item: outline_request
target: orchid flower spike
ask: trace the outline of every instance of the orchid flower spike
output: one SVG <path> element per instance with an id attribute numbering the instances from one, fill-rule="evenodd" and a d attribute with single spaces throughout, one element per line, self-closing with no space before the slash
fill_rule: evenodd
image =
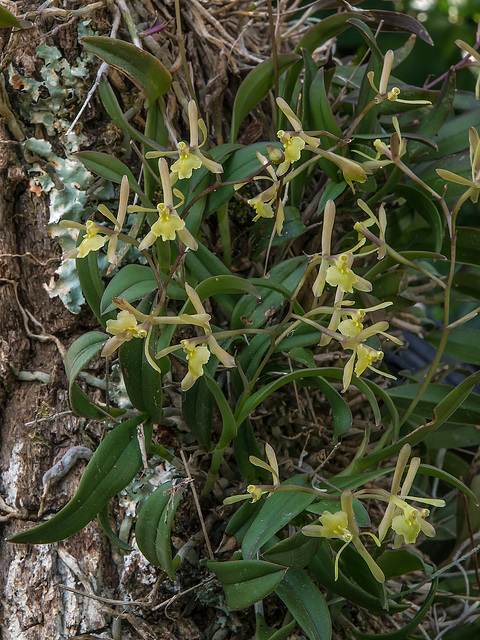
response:
<path id="1" fill-rule="evenodd" d="M 371 247 L 365 249 L 367 250 L 362 251 L 362 255 L 375 251 L 377 251 L 378 260 L 384 259 L 387 249 L 385 236 L 387 221 L 385 209 L 385 203 L 381 203 L 378 213 L 378 218 L 363 200 L 359 199 L 357 202 L 358 206 L 368 215 L 368 219 L 364 221 L 355 223 L 354 228 L 359 233 L 359 242 L 356 248 L 364 245 L 366 238 L 372 241 Z M 374 236 L 369 230 L 372 225 L 376 225 L 379 231 L 379 237 Z"/>
<path id="2" fill-rule="evenodd" d="M 318 274 L 312 288 L 314 296 L 318 297 L 322 295 L 325 286 L 328 267 L 328 261 L 331 251 L 331 242 L 332 234 L 336 211 L 334 200 L 328 200 L 326 204 L 323 217 L 322 240 L 322 247 L 321 260 Z"/>
<path id="3" fill-rule="evenodd" d="M 382 351 L 376 349 L 363 343 L 373 336 L 381 335 L 400 345 L 403 343 L 391 334 L 385 333 L 389 326 L 387 321 L 378 322 L 367 328 L 363 328 L 356 334 L 357 328 L 364 327 L 361 323 L 362 316 L 356 316 L 355 322 L 342 324 L 340 323 L 339 328 L 340 332 L 346 336 L 341 342 L 342 347 L 353 352 L 349 360 L 345 365 L 343 379 L 343 392 L 347 391 L 350 385 L 353 372 L 358 377 L 368 368 L 378 374 L 394 379 L 395 377 L 372 366 L 374 362 L 381 361 L 384 355 Z"/>
<path id="4" fill-rule="evenodd" d="M 105 344 L 102 350 L 101 355 L 105 357 L 112 355 L 122 344 L 134 338 L 146 338 L 149 326 L 148 322 L 140 324 L 137 323 L 137 320 L 133 314 L 126 310 L 121 310 L 118 314 L 116 319 L 107 320 L 106 329 L 112 336 Z"/>
<path id="5" fill-rule="evenodd" d="M 477 131 L 474 127 L 470 127 L 469 132 L 470 159 L 471 169 L 471 179 L 465 178 L 448 170 L 440 169 L 436 170 L 437 174 L 442 178 L 448 181 L 467 187 L 467 190 L 461 198 L 462 202 L 469 198 L 473 203 L 477 203 L 480 195 L 480 137 Z"/>

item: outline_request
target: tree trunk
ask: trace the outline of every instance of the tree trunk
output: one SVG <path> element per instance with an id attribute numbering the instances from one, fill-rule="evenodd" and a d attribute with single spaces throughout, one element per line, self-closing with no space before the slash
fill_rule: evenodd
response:
<path id="1" fill-rule="evenodd" d="M 125 575 L 119 558 L 114 558 L 110 547 L 96 522 L 66 541 L 47 545 L 14 545 L 6 541 L 11 536 L 42 521 L 37 515 L 41 500 L 43 474 L 74 445 L 90 445 L 98 427 L 89 425 L 69 412 L 67 385 L 62 355 L 74 339 L 86 328 L 96 328 L 96 323 L 85 311 L 77 315 L 70 313 L 58 298 L 50 298 L 47 287 L 60 263 L 61 249 L 48 233 L 50 195 L 34 182 L 29 172 L 40 165 L 54 176 L 55 166 L 26 151 L 22 143 L 25 137 L 49 140 L 56 153 L 62 157 L 62 146 L 45 125 L 29 121 L 28 114 L 18 114 L 25 88 L 17 78 L 32 78 L 40 82 L 43 62 L 36 53 L 36 47 L 45 41 L 44 33 L 52 32 L 46 41 L 49 46 L 57 46 L 70 61 L 74 61 L 80 50 L 77 40 L 78 19 L 57 19 L 41 14 L 28 17 L 35 25 L 23 31 L 0 30 L 4 90 L 0 89 L 2 122 L 0 128 L 0 417 L 1 442 L 0 481 L 0 516 L 3 521 L 0 548 L 0 635 L 4 640 L 50 640 L 94 633 L 96 637 L 120 637 L 112 629 L 112 618 L 102 610 L 102 603 L 64 590 L 62 585 L 88 592 L 120 596 L 119 579 Z M 52 515 L 72 497 L 86 463 L 81 461 L 60 481 L 54 485 L 46 498 L 45 516 Z M 19 10 L 36 10 L 41 3 L 23 2 Z M 74 116 L 82 104 L 76 98 L 68 107 Z M 91 65 L 88 83 L 92 83 L 98 63 Z M 121 637 L 139 637 L 126 628 Z M 61 190 L 64 186 L 57 180 L 56 187 Z"/>

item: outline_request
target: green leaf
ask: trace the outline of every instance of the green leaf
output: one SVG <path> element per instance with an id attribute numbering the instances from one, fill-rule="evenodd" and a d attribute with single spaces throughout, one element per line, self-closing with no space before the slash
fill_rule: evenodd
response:
<path id="1" fill-rule="evenodd" d="M 220 562 L 211 560 L 207 562 L 208 568 L 217 576 L 225 592 L 228 606 L 234 610 L 245 609 L 269 595 L 277 586 L 282 579 L 286 571 L 284 567 L 257 560 L 247 560 Z"/>
<path id="2" fill-rule="evenodd" d="M 377 599 L 382 608 L 387 609 L 388 607 L 387 592 L 384 584 L 377 581 L 373 575 L 361 554 L 352 545 L 348 545 L 341 554 L 340 562 L 343 567 L 345 573 L 349 575 L 360 587 Z M 338 552 L 342 546 L 339 541 L 332 541 L 332 545 Z"/>
<path id="3" fill-rule="evenodd" d="M 271 547 L 262 556 L 270 562 L 293 569 L 301 569 L 308 565 L 317 552 L 319 542 L 318 538 L 304 536 L 300 531 L 295 536 L 282 540 Z"/>
<path id="4" fill-rule="evenodd" d="M 353 419 L 351 411 L 347 403 L 337 390 L 326 380 L 321 377 L 314 377 L 308 381 L 321 389 L 332 409 L 333 421 L 333 442 L 337 443 L 340 437 L 350 429 Z"/>
<path id="5" fill-rule="evenodd" d="M 460 361 L 480 366 L 480 330 L 472 329 L 462 327 L 451 332 L 445 349 L 446 354 Z M 427 340 L 434 346 L 438 348 L 441 337 L 441 331 L 437 331 L 426 335 Z"/>
<path id="6" fill-rule="evenodd" d="M 275 71 L 274 58 L 264 61 L 256 66 L 246 77 L 240 86 L 235 97 L 232 117 L 230 141 L 232 144 L 236 140 L 240 126 L 244 119 L 253 109 L 267 94 L 269 90 L 273 87 L 275 79 Z M 300 56 L 295 54 L 283 54 L 277 56 L 278 72 L 279 76 L 283 74 L 290 66 L 300 59 Z"/>
<path id="7" fill-rule="evenodd" d="M 255 519 L 263 505 L 264 499 L 262 499 L 253 503 L 250 501 L 245 502 L 241 505 L 230 519 L 227 524 L 225 531 L 226 535 L 234 536 L 238 544 L 242 543 L 245 534 Z"/>
<path id="8" fill-rule="evenodd" d="M 142 457 L 137 438 L 137 428 L 145 419 L 146 415 L 140 415 L 117 426 L 106 436 L 89 462 L 81 479 L 76 493 L 67 505 L 51 519 L 37 527 L 14 536 L 10 541 L 16 543 L 24 543 L 41 544 L 55 542 L 68 538 L 82 529 L 97 515 L 110 499 L 128 485 L 142 467 Z M 151 421 L 144 426 L 146 445 L 150 442 L 153 427 Z"/>
<path id="9" fill-rule="evenodd" d="M 302 221 L 300 213 L 297 207 L 291 206 L 284 206 L 285 220 L 283 226 L 281 236 L 275 233 L 272 241 L 272 233 L 275 223 L 274 218 L 270 219 L 263 219 L 253 226 L 250 232 L 250 237 L 255 248 L 251 254 L 253 262 L 259 260 L 263 251 L 267 249 L 271 242 L 272 247 L 282 246 L 289 243 L 307 231 L 306 227 Z M 303 182 L 302 190 L 305 187 Z M 303 180 L 302 175 L 299 180 Z"/>
<path id="10" fill-rule="evenodd" d="M 437 467 L 431 466 L 432 465 L 421 464 L 417 473 L 436 477 L 458 489 L 466 495 L 474 504 L 478 505 L 478 500 L 474 492 L 462 482 L 453 475 Z"/>
<path id="11" fill-rule="evenodd" d="M 203 245 L 199 242 L 197 251 L 189 251 L 186 256 L 185 263 L 188 269 L 188 282 L 197 281 L 201 282 L 220 275 L 232 276 L 231 272 L 223 263 L 220 259 L 211 252 Z M 230 313 L 232 312 L 236 304 L 236 298 L 230 294 L 217 293 L 214 297 L 216 301 Z"/>
<path id="12" fill-rule="evenodd" d="M 365 73 L 362 78 L 356 108 L 356 113 L 362 113 L 363 109 L 373 100 L 376 94 L 375 90 L 371 87 L 367 74 L 373 72 L 375 81 L 378 82 L 382 72 L 384 59 L 382 54 L 378 47 L 375 36 L 371 29 L 361 20 L 357 16 L 348 20 L 348 23 L 355 27 L 363 38 L 370 51 L 371 56 Z M 366 114 L 356 129 L 356 133 L 371 133 L 374 129 L 378 113 L 378 109 L 370 109 Z"/>
<path id="13" fill-rule="evenodd" d="M 249 459 L 250 456 L 262 457 L 262 453 L 259 448 L 252 428 L 251 421 L 247 418 L 242 423 L 238 423 L 238 431 L 234 441 L 235 459 L 241 475 L 248 483 L 258 484 L 260 482 L 267 482 L 270 476 L 267 471 L 252 464 Z"/>
<path id="14" fill-rule="evenodd" d="M 109 181 L 115 183 L 120 184 L 122 180 L 123 176 L 127 176 L 130 188 L 138 195 L 142 202 L 143 206 L 148 207 L 152 207 L 152 203 L 148 200 L 138 184 L 131 170 L 122 162 L 113 156 L 104 153 L 93 151 L 83 151 L 75 154 L 75 157 L 90 170 Z"/>
<path id="15" fill-rule="evenodd" d="M 106 334 L 97 331 L 93 331 L 84 334 L 74 341 L 67 352 L 65 360 L 65 368 L 67 376 L 70 382 L 74 381 L 80 372 L 84 367 L 98 352 L 105 342 L 107 338 Z"/>
<path id="16" fill-rule="evenodd" d="M 439 211 L 431 199 L 426 193 L 414 187 L 403 185 L 396 185 L 395 190 L 396 194 L 404 198 L 412 208 L 416 210 L 419 215 L 423 217 L 427 224 L 428 233 L 433 243 L 433 247 L 429 246 L 436 252 L 440 252 L 442 244 L 442 240 L 444 231 L 442 220 Z"/>
<path id="17" fill-rule="evenodd" d="M 129 545 L 119 538 L 117 534 L 113 530 L 110 523 L 108 515 L 108 504 L 107 502 L 97 514 L 97 519 L 104 533 L 113 544 L 127 553 L 131 552 L 134 548 Z"/>
<path id="18" fill-rule="evenodd" d="M 223 145 L 211 150 L 211 154 L 214 160 L 222 163 L 224 171 L 222 175 L 223 181 L 245 180 L 245 178 L 260 170 L 261 165 L 256 155 L 257 150 L 264 155 L 267 155 L 266 147 L 267 143 L 263 142 L 250 145 L 245 147 L 238 145 Z M 230 200 L 235 193 L 235 186 L 229 185 L 217 188 L 209 194 L 206 199 L 204 215 L 206 217 L 212 213 L 217 211 Z M 272 144 L 279 147 L 280 143 L 278 141 Z"/>
<path id="19" fill-rule="evenodd" d="M 182 394 L 182 411 L 185 422 L 187 426 L 200 445 L 209 450 L 211 443 L 211 433 L 213 409 L 212 402 L 212 396 L 207 383 L 202 375 L 189 390 Z"/>
<path id="20" fill-rule="evenodd" d="M 477 250 L 480 245 L 480 229 L 465 227 L 457 227 L 456 257 L 456 261 L 464 264 L 468 264 L 476 266 L 480 265 L 480 252 Z M 449 240 L 445 239 L 442 250 L 445 251 L 446 255 L 449 255 Z"/>
<path id="21" fill-rule="evenodd" d="M 444 421 L 448 419 L 451 423 L 477 425 L 480 420 L 480 406 L 479 395 L 474 393 L 467 393 L 464 395 L 460 391 L 462 400 L 459 400 L 459 404 L 455 407 Z M 453 393 L 459 388 L 453 388 L 447 385 L 432 383 L 428 387 L 422 397 L 415 411 L 419 414 L 428 418 L 436 411 L 438 406 L 448 398 L 453 392 L 452 401 L 457 395 Z M 415 383 L 393 388 L 388 390 L 387 393 L 391 398 L 400 410 L 406 409 L 415 397 L 420 387 L 420 383 Z M 474 385 L 470 387 L 471 378 L 478 380 L 479 373 L 472 376 L 461 382 L 465 389 L 473 389 Z"/>
<path id="22" fill-rule="evenodd" d="M 151 564 L 164 570 L 170 578 L 174 579 L 175 571 L 178 565 L 172 558 L 170 539 L 173 520 L 185 487 L 176 488 L 171 481 L 160 485 L 151 495 L 142 507 L 135 526 L 135 535 L 139 549 Z"/>
<path id="23" fill-rule="evenodd" d="M 473 399 L 468 397 L 480 379 L 480 371 L 467 378 L 455 388 L 445 387 L 446 394 L 441 389 L 440 393 L 443 397 L 433 410 L 434 419 L 416 429 L 410 434 L 398 440 L 393 444 L 369 455 L 355 463 L 355 471 L 360 470 L 396 455 L 405 444 L 409 444 L 413 447 L 421 442 L 449 419 L 464 402 Z M 401 387 L 389 390 L 389 394 L 398 404 L 399 393 L 404 393 L 407 389 L 410 394 L 416 387 L 418 392 L 420 385 L 404 385 Z M 432 393 L 432 389 L 436 392 L 435 387 L 440 387 L 444 385 L 430 385 L 426 391 Z M 479 407 L 478 400 L 475 407 Z"/>
<path id="24" fill-rule="evenodd" d="M 259 328 L 286 302 L 286 298 L 282 295 L 268 289 L 267 294 L 262 294 L 261 304 L 257 299 L 250 296 L 243 296 L 236 306 L 232 314 L 231 325 L 232 329 L 238 329 L 242 328 L 246 325 L 253 328 Z M 302 256 L 298 256 L 284 261 L 272 269 L 270 273 L 270 278 L 273 283 L 277 282 L 289 292 L 288 301 L 299 281 L 306 269 L 306 259 Z M 262 288 L 257 279 L 255 283 L 258 289 Z"/>
<path id="25" fill-rule="evenodd" d="M 153 368 L 148 361 L 145 352 L 146 344 L 145 339 L 134 338 L 120 346 L 118 353 L 124 382 L 130 401 L 136 409 L 149 414 L 153 421 L 157 423 L 161 421 L 163 414 L 162 376 L 158 370 Z M 154 326 L 149 343 L 149 355 L 153 359 L 155 355 L 154 347 L 159 328 Z"/>
<path id="26" fill-rule="evenodd" d="M 432 138 L 440 132 L 453 107 L 456 91 L 456 74 L 453 66 L 448 72 L 442 85 L 439 98 L 435 103 L 432 109 L 422 118 L 418 129 L 418 133 L 427 137 Z M 424 146 L 414 142 L 408 146 L 411 154 Z"/>
<path id="27" fill-rule="evenodd" d="M 330 640 L 332 632 L 330 614 L 323 595 L 305 571 L 289 569 L 274 592 L 279 596 L 304 632 L 310 640 Z"/>
<path id="28" fill-rule="evenodd" d="M 80 39 L 85 48 L 113 67 L 127 75 L 131 81 L 145 93 L 150 104 L 154 102 L 161 96 L 168 92 L 172 79 L 170 74 L 161 62 L 151 54 L 129 43 L 117 39 L 100 36 L 89 36 Z"/>
<path id="29" fill-rule="evenodd" d="M 322 66 L 315 76 L 310 87 L 309 92 L 310 105 L 312 128 L 314 130 L 322 130 L 327 131 L 340 139 L 344 136 L 332 112 L 325 83 L 325 70 Z M 335 143 L 331 139 L 324 137 L 325 149 L 330 147 Z"/>
<path id="30" fill-rule="evenodd" d="M 296 47 L 294 53 L 300 54 L 304 48 L 311 54 L 318 48 L 330 39 L 335 37 L 344 31 L 350 26 L 347 23 L 348 19 L 357 15 L 356 13 L 344 12 L 329 16 L 321 20 L 313 27 L 301 38 Z M 303 60 L 299 60 L 288 70 L 285 80 L 282 97 L 288 102 L 291 100 L 295 86 L 301 74 L 303 66 Z"/>
<path id="31" fill-rule="evenodd" d="M 253 640 L 287 640 L 287 639 L 293 631 L 296 625 L 296 621 L 294 619 L 288 624 L 278 629 L 268 627 L 262 615 L 258 613 L 256 619 L 256 632 Z"/>
<path id="32" fill-rule="evenodd" d="M 126 133 L 133 139 L 150 147 L 159 151 L 167 151 L 168 149 L 147 137 L 133 127 L 126 119 L 122 111 L 114 92 L 109 83 L 103 76 L 99 85 L 99 91 L 102 102 L 110 118 Z"/>
<path id="33" fill-rule="evenodd" d="M 393 632 L 386 633 L 366 634 L 354 628 L 355 637 L 359 640 L 372 640 L 376 639 L 385 640 L 404 640 L 408 639 L 428 613 L 435 597 L 438 586 L 438 577 L 432 583 L 428 594 L 417 613 L 407 624 L 403 625 L 401 629 Z"/>
<path id="34" fill-rule="evenodd" d="M 231 440 L 236 436 L 238 428 L 232 411 L 224 394 L 215 380 L 208 372 L 205 372 L 205 379 L 209 389 L 214 398 L 221 413 L 223 425 L 222 430 L 217 447 L 219 449 L 223 449 L 230 444 Z"/>
<path id="35" fill-rule="evenodd" d="M 0 7 L 0 28 L 16 27 L 17 28 L 24 28 L 24 25 L 11 13 L 2 7 Z"/>
<path id="36" fill-rule="evenodd" d="M 234 293 L 246 293 L 260 299 L 261 295 L 255 287 L 249 281 L 237 276 L 229 275 L 217 275 L 209 278 L 203 281 L 196 287 L 196 291 L 202 301 L 208 298 L 219 294 Z"/>
<path id="37" fill-rule="evenodd" d="M 315 500 L 318 497 L 314 494 L 297 491 L 277 492 L 268 497 L 258 515 L 244 537 L 242 547 L 242 554 L 245 559 L 251 559 L 272 536 L 287 524 Z M 288 485 L 303 487 L 310 486 L 306 476 L 295 476 L 280 484 L 281 486 Z"/>
<path id="38" fill-rule="evenodd" d="M 129 264 L 118 271 L 108 284 L 102 297 L 101 302 L 101 309 L 103 313 L 118 309 L 112 301 L 114 297 L 120 297 L 124 298 L 129 302 L 133 302 L 142 298 L 154 290 L 156 290 L 158 286 L 155 276 L 150 268 L 146 266 L 135 264 Z"/>
<path id="39" fill-rule="evenodd" d="M 235 413 L 235 417 L 238 424 L 242 423 L 253 411 L 260 404 L 275 391 L 285 385 L 298 379 L 309 378 L 311 377 L 330 378 L 341 380 L 343 375 L 343 370 L 334 368 L 316 368 L 312 369 L 302 369 L 286 374 L 263 387 L 249 397 L 239 402 Z M 353 384 L 359 388 L 366 396 L 371 405 L 375 415 L 376 424 L 381 423 L 381 416 L 379 407 L 374 394 L 370 388 L 372 382 L 368 384 L 360 378 L 352 377 Z M 344 417 L 338 424 L 345 424 L 348 419 L 346 412 L 344 411 Z"/>
<path id="40" fill-rule="evenodd" d="M 334 558 L 330 548 L 326 540 L 323 540 L 318 549 L 316 556 L 309 564 L 308 568 L 316 580 L 330 591 L 343 597 L 375 614 L 385 613 L 385 609 L 381 605 L 379 599 L 369 593 L 354 583 L 351 578 L 346 576 L 340 568 L 338 579 L 335 580 Z M 410 605 L 397 605 L 387 602 L 386 605 L 390 613 L 394 613 L 404 611 Z"/>
<path id="41" fill-rule="evenodd" d="M 365 14 L 368 18 L 373 19 L 372 26 L 377 26 L 386 27 L 385 31 L 394 32 L 404 32 L 412 34 L 418 37 L 431 46 L 435 45 L 433 41 L 423 24 L 410 15 L 394 11 L 372 9 L 365 12 Z"/>
<path id="42" fill-rule="evenodd" d="M 104 314 L 117 308 L 111 300 L 115 297 L 120 297 L 124 298 L 129 302 L 133 302 L 142 298 L 158 288 L 157 280 L 150 267 L 137 264 L 129 264 L 124 267 L 111 279 L 106 288 L 101 300 L 101 309 Z M 171 279 L 167 286 L 167 294 L 169 298 L 177 300 L 185 300 L 187 297 L 185 290 Z M 166 281 L 166 274 L 160 273 L 161 280 Z"/>
<path id="43" fill-rule="evenodd" d="M 105 413 L 99 410 L 75 382 L 80 372 L 100 350 L 103 346 L 108 336 L 102 332 L 92 331 L 84 334 L 74 341 L 67 352 L 65 360 L 65 368 L 69 384 L 69 390 L 70 402 L 73 412 L 84 417 L 96 420 L 101 420 L 105 418 Z"/>
<path id="44" fill-rule="evenodd" d="M 424 561 L 416 554 L 406 549 L 397 549 L 393 550 L 387 550 L 378 558 L 377 563 L 384 573 L 387 580 L 396 577 L 402 577 L 408 573 L 415 571 L 419 571 L 426 572 L 426 566 Z"/>
<path id="45" fill-rule="evenodd" d="M 90 308 L 99 321 L 101 325 L 105 328 L 107 320 L 113 318 L 115 314 L 110 313 L 103 316 L 101 309 L 101 301 L 105 288 L 99 272 L 97 255 L 94 251 L 89 253 L 85 258 L 77 258 L 75 261 L 76 270 L 85 299 Z M 81 231 L 77 240 L 77 247 L 82 242 L 85 232 Z"/>
<path id="46" fill-rule="evenodd" d="M 476 300 L 480 300 L 480 275 L 473 274 L 469 273 L 456 273 L 453 280 L 452 285 L 453 289 L 457 290 L 463 294 L 467 295 Z"/>

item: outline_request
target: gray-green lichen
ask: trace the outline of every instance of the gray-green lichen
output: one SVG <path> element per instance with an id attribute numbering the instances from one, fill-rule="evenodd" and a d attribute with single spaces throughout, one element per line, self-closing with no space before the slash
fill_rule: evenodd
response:
<path id="1" fill-rule="evenodd" d="M 22 119 L 30 124 L 43 125 L 48 135 L 57 138 L 64 150 L 63 157 L 54 152 L 51 144 L 44 139 L 30 138 L 23 143 L 26 158 L 30 160 L 31 190 L 35 192 L 41 191 L 49 196 L 50 233 L 65 251 L 75 247 L 78 232 L 58 226 L 58 222 L 63 219 L 85 222 L 94 211 L 89 201 L 95 180 L 94 176 L 72 156 L 86 139 L 82 133 L 67 133 L 71 123 L 86 97 L 92 82 L 92 74 L 99 62 L 92 54 L 84 50 L 72 65 L 63 56 L 57 47 L 41 44 L 36 49 L 37 56 L 44 62 L 40 70 L 41 81 L 22 74 L 11 64 L 9 70 L 9 82 L 16 91 L 15 99 L 18 112 Z M 74 260 L 63 260 L 56 272 L 56 278 L 46 285 L 50 297 L 58 296 L 70 311 L 78 313 L 84 300 L 76 273 Z M 111 184 L 103 183 L 95 192 L 95 198 L 106 200 L 114 198 L 114 191 Z M 79 23 L 78 31 L 79 37 L 93 34 L 86 21 Z"/>

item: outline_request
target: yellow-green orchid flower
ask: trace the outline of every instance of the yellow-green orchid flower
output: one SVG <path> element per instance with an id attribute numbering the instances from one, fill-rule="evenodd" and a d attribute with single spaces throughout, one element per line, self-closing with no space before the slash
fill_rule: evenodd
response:
<path id="1" fill-rule="evenodd" d="M 278 177 L 284 175 L 292 164 L 300 159 L 301 153 L 306 144 L 315 148 L 320 145 L 320 140 L 309 135 L 303 131 L 301 122 L 285 100 L 279 97 L 276 100 L 278 106 L 287 118 L 295 131 L 289 132 L 282 130 L 277 131 L 277 136 L 284 146 L 284 161 L 278 166 L 277 173 Z"/>
<path id="2" fill-rule="evenodd" d="M 181 384 L 182 391 L 186 391 L 192 387 L 198 378 L 204 374 L 203 367 L 208 361 L 210 357 L 210 352 L 206 345 L 196 345 L 189 340 L 182 340 L 181 345 L 186 355 L 188 366 L 188 371 Z"/>
<path id="3" fill-rule="evenodd" d="M 181 386 L 184 391 L 188 390 L 203 373 L 203 365 L 207 363 L 210 356 L 210 352 L 214 354 L 223 365 L 230 368 L 235 366 L 235 359 L 219 345 L 211 328 L 210 323 L 211 317 L 206 311 L 196 291 L 186 282 L 185 287 L 188 296 L 197 313 L 192 316 L 184 314 L 174 320 L 179 320 L 184 317 L 198 319 L 198 321 L 190 323 L 200 327 L 204 330 L 205 335 L 183 340 L 180 344 L 171 346 L 164 349 L 157 353 L 156 358 L 161 358 L 182 348 L 187 355 L 188 367 L 188 372 L 182 382 Z M 159 318 L 157 323 L 162 325 L 162 319 Z M 179 324 L 188 324 L 188 322 L 175 322 Z M 154 318 L 154 322 L 158 319 Z"/>
<path id="4" fill-rule="evenodd" d="M 104 228 L 102 225 L 98 224 L 91 220 L 88 220 L 85 225 L 86 232 L 80 244 L 76 249 L 66 252 L 65 257 L 68 258 L 85 258 L 90 252 L 100 250 L 109 239 L 107 235 L 102 235 Z"/>
<path id="5" fill-rule="evenodd" d="M 164 202 L 157 205 L 156 209 L 149 208 L 133 205 L 128 207 L 129 212 L 154 212 L 158 213 L 158 219 L 152 226 L 150 231 L 141 242 L 138 249 L 142 251 L 151 246 L 160 236 L 163 241 L 174 241 L 177 234 L 185 246 L 192 250 L 196 250 L 198 245 L 195 239 L 185 226 L 185 222 L 180 218 L 175 208 L 173 201 L 172 188 L 167 163 L 164 158 L 160 158 L 158 163 L 163 193 Z M 183 204 L 183 196 L 178 190 L 174 189 L 175 195 L 181 199 L 177 205 Z"/>
<path id="6" fill-rule="evenodd" d="M 385 55 L 379 87 L 377 88 L 374 82 L 374 72 L 372 71 L 368 72 L 367 77 L 372 88 L 377 94 L 373 100 L 378 104 L 387 100 L 407 104 L 430 105 L 432 102 L 425 100 L 403 100 L 398 97 L 401 93 L 399 87 L 393 87 L 389 92 L 388 85 L 394 60 L 394 53 L 392 50 L 388 50 Z"/>
<path id="7" fill-rule="evenodd" d="M 448 181 L 468 187 L 467 191 L 463 195 L 460 200 L 463 204 L 469 197 L 473 203 L 477 203 L 480 195 L 480 136 L 475 128 L 470 127 L 469 132 L 470 159 L 471 169 L 471 179 L 465 178 L 450 171 L 442 169 L 435 170 L 439 176 Z M 457 203 L 456 210 L 460 209 Z"/>
<path id="8" fill-rule="evenodd" d="M 411 459 L 409 469 L 402 485 L 401 480 L 411 452 L 411 446 L 407 444 L 402 447 L 398 457 L 390 492 L 386 492 L 379 490 L 368 492 L 368 497 L 373 497 L 377 494 L 379 499 L 389 501 L 381 522 L 378 528 L 378 536 L 381 542 L 385 537 L 390 526 L 395 532 L 394 548 L 398 548 L 403 542 L 410 544 L 414 543 L 421 531 L 430 538 L 436 534 L 434 527 L 424 519 L 429 515 L 429 509 L 418 509 L 408 504 L 406 499 L 434 506 L 441 507 L 445 506 L 445 501 L 440 499 L 416 497 L 408 495 L 412 486 L 420 464 L 420 458 L 416 457 Z"/>
<path id="9" fill-rule="evenodd" d="M 276 213 L 276 231 L 279 236 L 282 230 L 285 217 L 282 200 L 278 196 L 278 192 L 281 187 L 280 182 L 275 171 L 265 156 L 257 151 L 256 154 L 258 159 L 268 172 L 269 176 L 255 176 L 252 180 L 267 180 L 273 182 L 272 186 L 253 198 L 248 200 L 247 203 L 255 209 L 256 215 L 253 219 L 254 223 L 261 218 L 273 218 L 275 215 L 275 206 L 277 208 Z M 278 200 L 278 208 L 277 205 L 277 198 Z"/>
<path id="10" fill-rule="evenodd" d="M 342 327 L 343 331 L 347 334 L 341 342 L 342 347 L 353 352 L 350 358 L 344 367 L 343 382 L 343 392 L 347 391 L 350 385 L 353 372 L 358 377 L 368 368 L 378 374 L 394 379 L 394 376 L 373 367 L 373 363 L 383 360 L 383 352 L 363 343 L 369 338 L 375 335 L 382 335 L 387 338 L 400 345 L 403 343 L 395 337 L 385 332 L 388 327 L 388 322 L 378 322 L 367 328 L 362 330 L 354 336 L 347 335 L 354 332 L 352 324 L 348 323 Z"/>
<path id="11" fill-rule="evenodd" d="M 338 580 L 339 566 L 339 558 L 344 549 L 352 542 L 356 549 L 364 560 L 377 581 L 382 583 L 386 580 L 383 572 L 370 555 L 360 539 L 359 535 L 368 535 L 374 540 L 376 545 L 380 547 L 380 543 L 374 534 L 367 532 L 360 532 L 355 517 L 353 510 L 353 496 L 351 491 L 347 489 L 342 493 L 341 500 L 341 510 L 333 514 L 325 510 L 320 519 L 321 525 L 313 524 L 304 526 L 301 531 L 305 536 L 320 537 L 343 540 L 344 544 L 336 555 L 335 562 L 335 580 Z"/>
<path id="12" fill-rule="evenodd" d="M 157 152 L 153 151 L 146 154 L 146 158 L 155 158 L 161 156 L 166 156 L 179 155 L 178 159 L 173 164 L 171 168 L 172 178 L 172 184 L 175 184 L 177 179 L 187 179 L 191 177 L 193 170 L 200 168 L 203 165 L 210 171 L 217 174 L 223 173 L 223 169 L 222 165 L 207 157 L 200 149 L 206 142 L 207 136 L 207 132 L 204 120 L 198 117 L 197 105 L 193 99 L 188 104 L 188 114 L 190 133 L 190 142 L 188 145 L 182 141 L 176 144 L 177 150 L 173 152 Z M 203 139 L 199 145 L 199 131 L 202 133 Z"/>
<path id="13" fill-rule="evenodd" d="M 427 537 L 434 537 L 436 533 L 434 527 L 424 519 L 430 514 L 429 509 L 418 509 L 409 505 L 404 501 L 394 497 L 392 500 L 394 504 L 402 510 L 402 513 L 392 518 L 391 528 L 396 532 L 395 548 L 399 547 L 402 542 L 409 544 L 415 543 L 421 530 Z"/>
<path id="14" fill-rule="evenodd" d="M 182 314 L 179 316 L 162 316 L 148 315 L 141 312 L 136 309 L 124 298 L 114 297 L 112 301 L 120 310 L 116 319 L 107 321 L 106 330 L 114 336 L 107 341 L 102 351 L 103 356 L 111 356 L 120 345 L 134 338 L 145 338 L 150 328 L 154 325 L 192 325 L 201 327 L 205 329 L 209 327 L 210 316 L 206 313 L 196 314 Z M 146 356 L 153 368 L 157 368 L 153 362 L 146 347 Z"/>
<path id="15" fill-rule="evenodd" d="M 126 214 L 129 195 L 129 185 L 127 176 L 123 176 L 121 183 L 118 212 L 116 218 L 104 204 L 98 204 L 98 211 L 114 225 L 114 230 L 109 229 L 95 222 L 90 220 L 84 225 L 69 221 L 62 221 L 59 226 L 70 228 L 86 229 L 86 233 L 78 247 L 65 253 L 65 259 L 80 258 L 85 258 L 91 251 L 96 251 L 103 247 L 108 241 L 107 259 L 110 264 L 109 273 L 117 264 L 118 259 L 116 252 L 118 242 L 118 238 L 123 226 Z"/>
<path id="16" fill-rule="evenodd" d="M 373 289 L 371 283 L 355 274 L 351 268 L 353 261 L 353 256 L 350 252 L 349 254 L 342 254 L 336 259 L 334 264 L 327 268 L 325 279 L 327 283 L 338 288 L 345 293 L 352 293 L 354 288 L 360 291 L 369 292 Z"/>
<path id="17" fill-rule="evenodd" d="M 112 355 L 123 343 L 129 341 L 133 338 L 146 338 L 149 326 L 147 322 L 138 325 L 137 320 L 133 314 L 126 310 L 122 310 L 118 314 L 116 319 L 107 320 L 106 329 L 113 336 L 105 344 L 102 350 L 101 355 L 105 357 Z"/>
<path id="18" fill-rule="evenodd" d="M 278 488 L 280 483 L 279 478 L 279 472 L 277 459 L 273 448 L 266 442 L 265 449 L 265 454 L 269 463 L 267 463 L 255 456 L 249 456 L 250 462 L 254 465 L 270 472 L 272 476 L 272 485 L 247 485 L 247 492 L 249 493 L 229 497 L 224 500 L 224 504 L 232 504 L 239 501 L 250 499 L 252 503 L 257 501 L 265 494 L 271 494 Z"/>
<path id="19" fill-rule="evenodd" d="M 329 331 L 336 331 L 341 320 L 341 307 L 345 293 L 352 293 L 354 288 L 358 290 L 368 292 L 372 290 L 372 285 L 366 280 L 355 274 L 351 268 L 353 261 L 353 256 L 350 252 L 349 254 L 342 254 L 335 260 L 334 264 L 327 268 L 325 274 L 325 281 L 332 286 L 337 287 L 335 295 L 334 306 L 334 311 L 330 319 L 328 327 Z M 324 334 L 321 339 L 320 346 L 326 346 L 331 340 L 330 335 Z"/>

